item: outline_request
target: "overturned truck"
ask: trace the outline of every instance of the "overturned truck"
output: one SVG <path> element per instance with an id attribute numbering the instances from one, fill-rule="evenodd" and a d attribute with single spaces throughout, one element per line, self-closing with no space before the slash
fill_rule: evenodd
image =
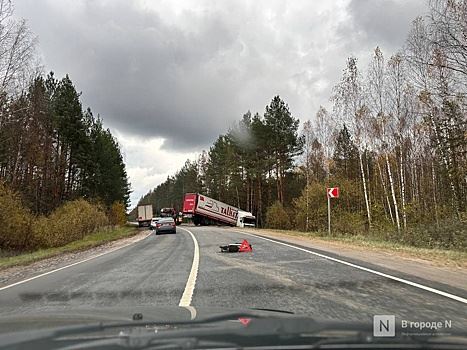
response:
<path id="1" fill-rule="evenodd" d="M 187 193 L 184 198 L 183 209 L 183 215 L 187 220 L 191 220 L 196 226 L 201 225 L 220 224 L 241 227 L 256 227 L 256 218 L 250 213 L 198 193 Z"/>

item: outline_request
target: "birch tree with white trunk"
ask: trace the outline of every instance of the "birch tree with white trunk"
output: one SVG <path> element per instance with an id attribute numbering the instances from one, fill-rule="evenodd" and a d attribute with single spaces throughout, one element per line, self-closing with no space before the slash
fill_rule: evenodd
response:
<path id="1" fill-rule="evenodd" d="M 388 92 L 388 78 L 386 72 L 386 64 L 384 56 L 378 46 L 374 51 L 374 55 L 369 67 L 368 74 L 368 100 L 372 110 L 371 117 L 371 128 L 374 144 L 382 155 L 385 162 L 394 213 L 396 226 L 399 232 L 401 227 L 400 222 L 399 210 L 393 174 L 391 167 L 390 156 L 392 149 L 389 134 L 390 125 L 392 116 L 389 113 L 389 103 L 387 94 Z M 390 208 L 390 213 L 392 217 L 392 211 Z M 381 175 L 382 181 L 385 180 Z"/>
<path id="2" fill-rule="evenodd" d="M 334 92 L 331 99 L 334 103 L 334 110 L 336 114 L 340 119 L 348 128 L 351 133 L 354 137 L 358 152 L 361 178 L 366 210 L 368 227 L 372 227 L 370 202 L 367 179 L 363 163 L 363 153 L 367 148 L 368 114 L 368 109 L 365 103 L 365 92 L 361 74 L 357 66 L 357 59 L 353 57 L 348 58 L 346 67 L 343 71 L 343 75 L 341 80 L 334 88 Z"/>

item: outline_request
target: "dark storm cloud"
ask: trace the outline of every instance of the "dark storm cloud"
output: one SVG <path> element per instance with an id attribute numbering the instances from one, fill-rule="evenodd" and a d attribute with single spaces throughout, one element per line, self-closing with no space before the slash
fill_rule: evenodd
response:
<path id="1" fill-rule="evenodd" d="M 144 11 L 126 1 L 100 2 L 86 2 L 64 14 L 62 8 L 34 1 L 29 4 L 37 8 L 35 12 L 51 19 L 41 31 L 40 42 L 48 67 L 62 69 L 61 75 L 68 72 L 83 92 L 83 100 L 95 110 L 104 114 L 105 123 L 123 132 L 148 137 L 163 137 L 167 139 L 166 147 L 183 148 L 209 144 L 215 134 L 225 130 L 227 120 L 240 113 L 236 108 L 236 90 L 240 81 L 235 67 L 229 66 L 228 57 L 222 57 L 227 51 L 229 56 L 239 54 L 242 49 L 234 34 L 216 13 L 206 14 L 184 13 L 189 25 L 183 28 L 166 23 L 158 13 Z"/>
<path id="2" fill-rule="evenodd" d="M 28 19 L 32 30 L 38 34 L 46 68 L 57 70 L 58 75 L 69 74 L 83 94 L 84 103 L 103 115 L 106 124 L 125 134 L 147 138 L 161 137 L 166 140 L 163 147 L 180 151 L 197 150 L 208 147 L 217 135 L 224 132 L 248 110 L 262 112 L 273 96 L 279 94 L 288 102 L 295 115 L 303 119 L 312 118 L 320 104 L 326 104 L 333 84 L 337 81 L 347 56 L 360 49 L 366 56 L 376 44 L 387 43 L 392 47 L 402 42 L 411 19 L 419 13 L 420 1 L 408 2 L 359 0 L 346 3 L 331 3 L 284 1 L 249 2 L 233 1 L 205 1 L 180 4 L 176 2 L 111 0 L 82 1 L 22 0 L 17 3 L 19 14 Z"/>

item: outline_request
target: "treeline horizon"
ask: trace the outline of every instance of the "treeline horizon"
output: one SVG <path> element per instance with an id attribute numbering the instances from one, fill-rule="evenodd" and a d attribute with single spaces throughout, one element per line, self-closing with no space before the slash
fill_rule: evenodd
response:
<path id="1" fill-rule="evenodd" d="M 368 67 L 361 68 L 355 57 L 349 57 L 344 68 L 341 81 L 336 83 L 331 97 L 332 111 L 320 106 L 313 121 L 305 121 L 299 133 L 299 120 L 292 116 L 286 103 L 277 95 L 261 114 L 247 112 L 238 123 L 215 141 L 209 151 L 203 151 L 197 160 L 186 162 L 182 169 L 140 199 L 139 204 L 151 203 L 158 209 L 165 207 L 181 208 L 184 192 L 199 192 L 256 214 L 258 225 L 280 228 L 291 227 L 306 231 L 326 231 L 326 186 L 341 186 L 341 198 L 332 201 L 336 232 L 355 234 L 363 232 L 390 232 L 409 241 L 423 240 L 427 244 L 465 247 L 467 182 L 467 11 L 467 1 L 432 0 L 428 2 L 429 15 L 414 20 L 404 47 L 387 58 L 377 46 Z M 445 228 L 450 224 L 456 226 L 452 231 Z"/>
<path id="2" fill-rule="evenodd" d="M 109 208 L 116 202 L 120 202 L 124 207 L 128 207 L 130 188 L 120 146 L 110 130 L 105 128 L 99 115 L 95 116 L 89 108 L 83 108 L 80 98 L 81 93 L 77 91 L 69 75 L 57 80 L 53 72 L 46 75 L 41 72 L 36 51 L 36 38 L 27 26 L 25 21 L 14 19 L 12 1 L 0 0 L 0 46 L 2 50 L 0 57 L 0 183 L 20 195 L 23 205 L 35 215 L 48 215 L 67 201 L 83 198 Z"/>

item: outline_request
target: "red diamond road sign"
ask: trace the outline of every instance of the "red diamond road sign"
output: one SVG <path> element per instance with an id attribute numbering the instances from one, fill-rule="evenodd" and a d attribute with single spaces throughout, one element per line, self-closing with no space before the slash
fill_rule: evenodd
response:
<path id="1" fill-rule="evenodd" d="M 339 198 L 339 187 L 336 187 L 332 188 L 327 188 L 327 194 L 328 198 Z"/>

